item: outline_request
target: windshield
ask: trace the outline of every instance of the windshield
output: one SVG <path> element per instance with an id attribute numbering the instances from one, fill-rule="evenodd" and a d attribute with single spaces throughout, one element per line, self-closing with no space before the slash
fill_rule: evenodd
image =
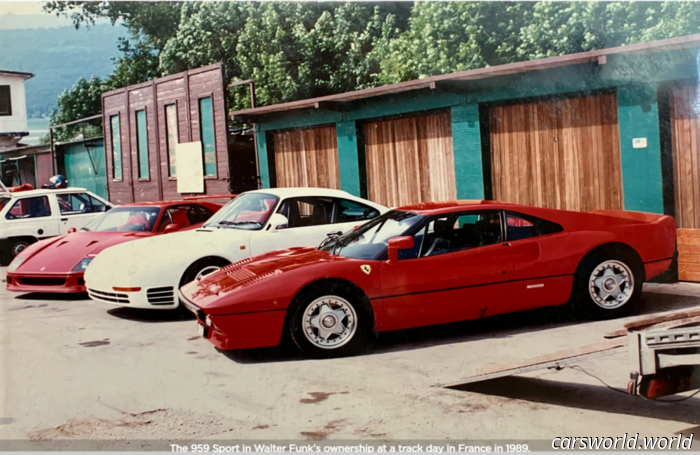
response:
<path id="1" fill-rule="evenodd" d="M 161 207 L 117 207 L 96 218 L 81 230 L 100 232 L 105 231 L 152 231 L 160 213 Z"/>
<path id="2" fill-rule="evenodd" d="M 389 238 L 404 235 L 411 235 L 414 227 L 418 226 L 424 217 L 415 213 L 395 210 L 387 213 L 371 221 L 357 229 L 340 236 L 337 241 L 326 242 L 320 249 L 338 254 L 352 259 L 368 259 L 372 260 L 379 259 L 386 254 Z"/>
<path id="3" fill-rule="evenodd" d="M 227 204 L 214 215 L 203 227 L 231 228 L 253 230 L 258 230 L 262 228 L 270 216 L 279 199 L 277 196 L 263 193 L 244 193 Z"/>
<path id="4" fill-rule="evenodd" d="M 0 210 L 2 210 L 5 206 L 11 199 L 12 198 L 4 197 L 0 197 Z"/>

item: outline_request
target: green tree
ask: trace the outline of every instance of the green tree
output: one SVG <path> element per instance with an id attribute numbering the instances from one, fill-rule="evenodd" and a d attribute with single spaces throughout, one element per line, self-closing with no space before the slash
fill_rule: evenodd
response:
<path id="1" fill-rule="evenodd" d="M 700 2 L 674 2 L 538 2 L 533 5 L 531 23 L 521 29 L 519 36 L 520 43 L 515 52 L 519 59 L 533 59 L 599 49 L 680 36 L 700 32 Z"/>
<path id="2" fill-rule="evenodd" d="M 101 113 L 101 93 L 112 88 L 99 78 L 94 77 L 89 80 L 80 78 L 71 89 L 65 91 L 58 97 L 58 107 L 52 113 L 50 117 L 51 125 L 63 124 L 71 121 L 96 115 Z M 101 123 L 97 120 L 89 123 L 74 125 L 54 129 L 54 139 L 58 141 L 70 140 L 81 134 L 87 137 L 98 137 L 102 135 Z"/>
<path id="3" fill-rule="evenodd" d="M 409 29 L 381 49 L 381 82 L 390 83 L 459 71 L 519 61 L 560 55 L 692 34 L 700 32 L 700 2 L 576 2 L 420 2 L 415 4 L 409 22 Z"/>

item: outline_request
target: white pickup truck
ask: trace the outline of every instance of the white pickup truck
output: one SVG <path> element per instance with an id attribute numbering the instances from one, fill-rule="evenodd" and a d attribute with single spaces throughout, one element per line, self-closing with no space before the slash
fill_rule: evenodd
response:
<path id="1" fill-rule="evenodd" d="M 82 188 L 45 189 L 11 192 L 0 182 L 0 249 L 2 265 L 6 265 L 25 248 L 38 240 L 64 234 L 71 228 L 80 229 L 102 213 L 113 207 L 110 202 Z"/>

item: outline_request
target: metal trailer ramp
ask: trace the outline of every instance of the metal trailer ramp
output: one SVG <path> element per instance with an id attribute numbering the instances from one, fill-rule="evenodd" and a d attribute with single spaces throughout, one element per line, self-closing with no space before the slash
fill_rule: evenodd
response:
<path id="1" fill-rule="evenodd" d="M 499 378 L 545 369 L 558 369 L 565 366 L 574 364 L 586 359 L 604 356 L 625 350 L 627 345 L 627 338 L 607 340 L 599 343 L 595 343 L 553 353 L 535 357 L 518 362 L 477 369 L 474 375 L 457 382 L 448 384 L 439 384 L 438 387 L 452 387 Z"/>
<path id="2" fill-rule="evenodd" d="M 646 333 L 653 335 L 671 333 L 676 329 L 700 324 L 700 306 L 688 309 L 639 318 L 624 324 L 623 328 L 604 335 L 605 341 L 576 347 L 519 361 L 477 369 L 474 374 L 458 381 L 435 385 L 439 387 L 453 387 L 546 369 L 559 369 L 588 359 L 610 355 L 622 352 L 628 352 L 631 359 L 640 358 L 640 343 L 636 342 L 637 334 Z M 634 363 L 631 371 L 643 372 L 640 366 Z M 628 340 L 632 340 L 628 345 Z"/>

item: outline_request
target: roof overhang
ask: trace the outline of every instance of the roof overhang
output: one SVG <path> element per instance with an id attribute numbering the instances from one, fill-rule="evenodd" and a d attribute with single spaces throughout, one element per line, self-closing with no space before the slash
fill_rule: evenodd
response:
<path id="1" fill-rule="evenodd" d="M 467 81 L 547 69 L 558 67 L 591 63 L 602 65 L 607 64 L 607 56 L 619 54 L 630 54 L 635 55 L 682 49 L 700 45 L 700 34 L 695 34 L 674 38 L 572 54 L 513 63 L 464 71 L 366 89 L 321 97 L 231 112 L 229 117 L 246 121 L 253 121 L 262 116 L 274 113 L 309 108 L 327 108 L 331 110 L 343 110 L 343 104 L 356 100 L 403 92 L 428 88 L 435 90 L 442 82 Z"/>
<path id="2" fill-rule="evenodd" d="M 4 70 L 0 70 L 0 76 L 17 77 L 27 80 L 35 76 L 33 73 Z"/>

